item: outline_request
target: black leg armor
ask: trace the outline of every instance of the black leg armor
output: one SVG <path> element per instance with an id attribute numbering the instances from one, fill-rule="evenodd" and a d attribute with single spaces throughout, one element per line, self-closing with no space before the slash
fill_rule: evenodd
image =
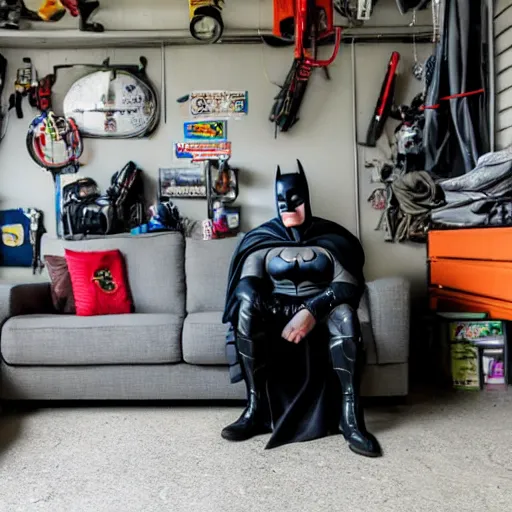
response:
<path id="1" fill-rule="evenodd" d="M 266 388 L 263 318 L 261 311 L 250 300 L 242 300 L 240 304 L 238 325 L 236 337 L 236 342 L 239 358 L 242 367 L 247 388 L 248 404 L 245 410 L 237 421 L 223 429 L 221 434 L 223 438 L 233 441 L 241 441 L 246 440 L 257 435 L 270 432 L 268 404 L 265 394 Z"/>
<path id="2" fill-rule="evenodd" d="M 360 336 L 360 328 L 357 315 L 349 305 L 344 304 L 335 308 L 330 314 L 327 321 L 330 335 L 330 350 L 334 369 L 340 381 L 342 392 L 342 407 L 340 428 L 352 451 L 365 456 L 376 457 L 382 454 L 380 445 L 373 435 L 367 432 L 364 420 L 364 416 L 360 401 L 359 389 L 364 361 L 364 352 Z"/>

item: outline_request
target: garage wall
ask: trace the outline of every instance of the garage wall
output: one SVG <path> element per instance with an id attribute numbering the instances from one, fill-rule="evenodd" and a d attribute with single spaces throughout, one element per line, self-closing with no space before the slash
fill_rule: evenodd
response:
<path id="1" fill-rule="evenodd" d="M 218 45 L 211 47 L 169 47 L 165 49 L 166 63 L 167 124 L 162 123 L 151 139 L 118 141 L 86 139 L 82 173 L 95 179 L 104 190 L 108 186 L 111 175 L 131 158 L 145 171 L 147 199 L 154 201 L 159 167 L 172 165 L 172 142 L 182 138 L 182 122 L 187 119 L 186 111 L 174 100 L 194 89 L 245 89 L 249 91 L 250 113 L 246 119 L 229 122 L 229 138 L 233 144 L 232 163 L 241 169 L 241 192 L 237 203 L 243 207 L 243 227 L 248 230 L 275 215 L 273 189 L 275 168 L 278 163 L 284 172 L 295 170 L 295 159 L 300 158 L 309 177 L 314 213 L 338 222 L 356 232 L 357 202 L 355 198 L 354 129 L 352 110 L 352 71 L 350 46 L 344 46 L 331 71 L 332 81 L 326 81 L 320 71 L 314 74 L 302 110 L 300 123 L 288 134 L 281 134 L 275 140 L 273 126 L 267 119 L 273 99 L 291 64 L 292 49 L 275 49 L 260 45 Z M 0 208 L 31 206 L 44 210 L 47 231 L 55 233 L 55 220 L 52 178 L 31 161 L 24 146 L 27 125 L 35 114 L 24 102 L 25 119 L 19 120 L 12 114 L 7 134 L 0 147 Z M 359 160 L 361 237 L 368 259 L 366 274 L 369 279 L 393 275 L 405 275 L 412 280 L 416 294 L 423 295 L 425 285 L 425 246 L 395 245 L 384 242 L 384 233 L 374 231 L 379 213 L 371 209 L 366 200 L 372 188 L 364 162 L 369 156 L 366 149 L 359 149 Z M 396 50 L 402 53 L 401 73 L 397 94 L 400 102 L 409 102 L 421 86 L 410 73 L 413 62 L 412 45 L 356 45 L 358 140 L 362 140 L 375 104 L 391 51 Z M 10 64 L 8 83 L 13 83 L 16 68 L 24 57 L 31 57 L 41 75 L 50 72 L 55 64 L 99 62 L 108 57 L 115 63 L 135 63 L 142 54 L 149 60 L 148 75 L 160 92 L 162 87 L 160 49 L 125 49 L 59 50 L 3 50 Z M 383 2 L 381 10 L 377 10 L 372 23 L 407 25 L 411 18 L 398 15 L 394 2 Z M 206 203 L 196 200 L 176 201 L 183 214 L 195 220 L 206 217 Z M 0 279 L 17 280 L 33 280 L 30 270 L 0 268 Z M 429 54 L 430 44 L 419 48 L 421 59 Z M 114 3 L 104 0 L 106 17 Z M 134 17 L 125 15 L 124 23 L 134 23 Z"/>
<path id="2" fill-rule="evenodd" d="M 502 149 L 512 144 L 512 0 L 497 0 L 494 7 L 495 17 L 494 25 L 495 39 L 495 55 L 496 91 L 496 149 Z"/>

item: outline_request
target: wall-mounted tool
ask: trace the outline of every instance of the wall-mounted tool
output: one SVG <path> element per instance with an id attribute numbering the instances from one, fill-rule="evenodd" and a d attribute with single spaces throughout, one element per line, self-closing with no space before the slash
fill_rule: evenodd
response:
<path id="1" fill-rule="evenodd" d="M 368 130 L 365 143 L 359 143 L 363 146 L 375 147 L 378 139 L 382 135 L 385 123 L 390 114 L 394 99 L 394 95 L 396 80 L 397 70 L 400 58 L 399 52 L 393 52 L 391 56 L 385 78 L 382 85 L 381 90 L 374 113 L 371 120 Z"/>
<path id="2" fill-rule="evenodd" d="M 36 95 L 37 85 L 38 87 L 37 73 L 32 63 L 30 58 L 23 58 L 24 66 L 17 70 L 15 85 L 15 91 L 11 96 L 10 101 L 10 105 L 14 105 L 16 109 L 16 114 L 19 119 L 23 119 L 22 101 L 24 97 L 28 96 L 30 105 L 34 107 L 37 107 Z"/>
<path id="3" fill-rule="evenodd" d="M 52 106 L 52 95 L 53 75 L 48 75 L 39 80 L 38 85 L 36 91 L 36 96 L 37 108 L 43 112 L 51 110 Z"/>
<path id="4" fill-rule="evenodd" d="M 288 131 L 298 120 L 298 115 L 308 84 L 313 68 L 322 67 L 329 79 L 327 67 L 334 62 L 340 47 L 342 28 L 334 26 L 334 14 L 332 1 L 324 0 L 274 0 L 274 21 L 273 36 L 285 39 L 293 36 L 295 42 L 294 61 L 283 86 L 275 99 L 269 119 L 275 124 L 276 134 L 278 129 L 282 132 Z M 334 38 L 335 45 L 330 59 L 320 61 L 317 57 L 318 46 L 326 42 L 330 42 Z"/>
<path id="5" fill-rule="evenodd" d="M 191 35 L 196 39 L 205 43 L 216 43 L 221 37 L 224 30 L 224 25 L 221 12 L 224 4 L 224 0 L 189 0 L 189 7 L 190 29 Z"/>

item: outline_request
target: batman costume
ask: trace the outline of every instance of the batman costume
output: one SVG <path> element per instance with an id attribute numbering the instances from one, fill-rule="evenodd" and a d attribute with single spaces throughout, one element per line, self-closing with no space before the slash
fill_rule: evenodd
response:
<path id="1" fill-rule="evenodd" d="M 237 421 L 223 429 L 222 437 L 231 441 L 242 441 L 263 433 L 272 433 L 266 448 L 273 448 L 287 443 L 311 440 L 342 432 L 353 452 L 370 457 L 381 456 L 380 444 L 366 429 L 359 397 L 359 390 L 364 354 L 356 311 L 364 289 L 364 252 L 357 238 L 339 224 L 312 216 L 307 179 L 299 161 L 299 173 L 283 174 L 277 169 L 275 194 L 278 216 L 246 234 L 235 251 L 230 266 L 223 322 L 230 324 L 226 345 L 232 382 L 246 381 L 248 400 L 247 407 Z M 304 317 L 312 328 L 295 338 L 301 330 L 293 330 Z M 286 228 L 285 216 L 300 214 L 300 223 Z"/>

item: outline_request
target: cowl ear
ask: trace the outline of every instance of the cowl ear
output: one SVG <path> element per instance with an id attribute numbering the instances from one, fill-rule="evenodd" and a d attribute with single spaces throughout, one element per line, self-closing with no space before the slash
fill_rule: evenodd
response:
<path id="1" fill-rule="evenodd" d="M 300 160 L 297 159 L 297 163 L 299 171 L 299 175 L 300 174 L 302 178 L 306 179 L 306 175 L 305 174 L 304 169 L 300 161 Z"/>
<path id="2" fill-rule="evenodd" d="M 279 165 L 277 166 L 276 175 L 276 181 L 280 179 L 281 177 L 281 170 Z"/>

